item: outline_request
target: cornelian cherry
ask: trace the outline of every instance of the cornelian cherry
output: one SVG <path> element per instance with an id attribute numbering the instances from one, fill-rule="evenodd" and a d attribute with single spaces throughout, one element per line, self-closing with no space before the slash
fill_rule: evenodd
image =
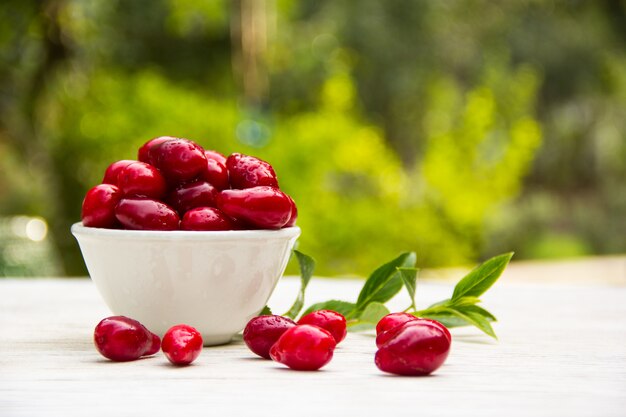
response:
<path id="1" fill-rule="evenodd" d="M 227 215 L 259 228 L 268 229 L 278 229 L 284 227 L 290 219 L 292 210 L 292 205 L 287 195 L 278 189 L 268 186 L 260 186 L 243 189 L 222 190 L 216 197 L 217 207 Z"/>
<path id="2" fill-rule="evenodd" d="M 376 326 L 376 333 L 379 334 L 390 329 L 395 327 L 408 321 L 412 321 L 417 319 L 417 317 L 409 313 L 403 312 L 397 312 L 388 314 L 379 320 Z"/>
<path id="3" fill-rule="evenodd" d="M 176 184 L 192 180 L 204 172 L 207 168 L 207 160 L 203 149 L 198 145 L 190 140 L 179 138 L 175 138 L 170 140 L 166 140 L 155 146 L 150 147 L 149 152 L 149 159 L 153 165 L 158 168 L 170 183 Z"/>
<path id="4" fill-rule="evenodd" d="M 125 198 L 120 200 L 115 209 L 115 216 L 120 223 L 127 229 L 140 230 L 175 230 L 179 229 L 179 217 L 175 210 L 162 202 L 150 199 L 136 198 Z"/>
<path id="5" fill-rule="evenodd" d="M 209 157 L 207 152 L 204 153 L 207 155 L 207 165 L 205 171 L 201 175 L 202 178 L 212 184 L 216 189 L 221 190 L 226 189 L 230 187 L 229 178 L 228 172 L 226 167 L 223 163 Z"/>
<path id="6" fill-rule="evenodd" d="M 158 350 L 157 345 L 160 345 L 160 340 L 158 336 L 152 333 L 138 321 L 124 316 L 113 316 L 104 319 L 98 323 L 94 331 L 94 343 L 98 351 L 105 357 L 114 361 L 128 361 L 135 360 L 143 356 L 155 354 Z"/>
<path id="7" fill-rule="evenodd" d="M 106 168 L 102 183 L 109 184 L 118 185 L 118 176 L 120 171 L 127 166 L 132 163 L 137 162 L 132 160 L 121 160 L 112 163 Z"/>
<path id="8" fill-rule="evenodd" d="M 184 324 L 180 324 L 170 328 L 163 337 L 161 347 L 166 357 L 172 364 L 179 365 L 189 365 L 198 357 L 201 352 L 203 344 L 203 340 L 201 335 L 194 327 Z"/>
<path id="9" fill-rule="evenodd" d="M 142 162 L 148 163 L 154 166 L 151 154 L 151 149 L 159 146 L 163 143 L 167 141 L 177 139 L 177 138 L 170 136 L 160 136 L 162 137 L 157 137 L 150 140 L 140 147 L 138 151 L 138 160 Z"/>
<path id="10" fill-rule="evenodd" d="M 125 197 L 145 197 L 155 199 L 159 199 L 163 197 L 166 191 L 166 183 L 164 178 L 156 168 L 149 164 L 142 162 L 134 162 L 129 164 L 120 170 L 117 179 L 118 185 Z"/>
<path id="11" fill-rule="evenodd" d="M 190 182 L 192 183 L 183 184 L 174 189 L 168 196 L 167 201 L 171 207 L 177 210 L 181 217 L 187 211 L 197 207 L 215 207 L 215 200 L 218 190 L 208 182 L 202 181 Z"/>
<path id="12" fill-rule="evenodd" d="M 401 375 L 427 375 L 433 372 L 443 364 L 448 356 L 451 344 L 451 340 L 441 327 L 426 320 L 409 321 L 397 326 L 397 330 L 393 336 L 381 345 L 375 356 L 375 364 L 381 371 Z M 395 328 L 386 332 L 396 330 Z"/>
<path id="13" fill-rule="evenodd" d="M 110 184 L 101 184 L 92 188 L 87 192 L 82 204 L 81 217 L 83 225 L 88 227 L 105 228 L 113 228 L 118 224 L 115 214 L 115 209 L 122 197 L 122 193 L 117 186 Z"/>
<path id="14" fill-rule="evenodd" d="M 249 188 L 259 186 L 270 186 L 278 188 L 278 184 L 275 172 L 270 164 L 258 158 L 251 156 L 238 153 L 233 153 L 227 159 L 226 163 L 232 188 L 237 189 Z"/>
<path id="15" fill-rule="evenodd" d="M 237 228 L 230 218 L 225 215 L 218 209 L 210 207 L 197 207 L 186 212 L 182 218 L 180 226 L 181 230 L 209 231 L 232 230 Z"/>
<path id="16" fill-rule="evenodd" d="M 294 370 L 303 370 L 310 371 L 319 369 L 328 363 L 332 359 L 336 343 L 334 337 L 326 330 L 316 326 L 303 324 L 287 329 L 270 349 L 270 357 L 275 361 L 283 364 Z"/>
<path id="17" fill-rule="evenodd" d="M 347 331 L 346 318 L 338 312 L 331 310 L 317 310 L 305 315 L 298 320 L 298 324 L 308 324 L 320 327 L 331 333 L 337 344 L 346 338 Z"/>
<path id="18" fill-rule="evenodd" d="M 270 359 L 270 349 L 283 333 L 289 329 L 296 326 L 295 322 L 289 318 L 277 315 L 264 315 L 255 317 L 248 322 L 243 332 L 243 339 L 245 343 L 252 352 L 266 359 Z"/>

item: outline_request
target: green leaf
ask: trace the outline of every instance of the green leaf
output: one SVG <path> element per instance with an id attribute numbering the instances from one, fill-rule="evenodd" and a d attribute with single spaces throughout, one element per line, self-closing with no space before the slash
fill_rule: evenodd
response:
<path id="1" fill-rule="evenodd" d="M 415 307 L 415 301 L 416 285 L 417 275 L 419 270 L 416 268 L 408 268 L 402 267 L 397 269 L 411 300 L 411 307 Z"/>
<path id="2" fill-rule="evenodd" d="M 315 260 L 311 257 L 297 250 L 292 251 L 296 256 L 300 268 L 301 282 L 300 290 L 291 308 L 285 313 L 282 315 L 294 319 L 303 308 L 305 292 L 315 269 Z"/>
<path id="3" fill-rule="evenodd" d="M 470 324 L 478 328 L 485 333 L 495 339 L 498 339 L 491 325 L 487 319 L 481 315 L 471 311 L 459 310 L 453 309 L 451 308 L 446 310 L 451 314 L 456 316 L 464 320 Z"/>
<path id="4" fill-rule="evenodd" d="M 364 322 L 372 323 L 377 324 L 382 318 L 390 313 L 389 309 L 383 304 L 378 302 L 370 302 L 367 306 L 363 311 L 359 317 L 359 321 Z"/>
<path id="5" fill-rule="evenodd" d="M 416 256 L 414 252 L 408 252 L 402 254 L 398 257 L 376 269 L 366 281 L 359 295 L 356 305 L 358 311 L 362 311 L 368 304 L 374 301 L 384 303 L 390 299 L 399 292 L 403 285 L 403 281 L 397 268 L 402 267 L 406 267 L 410 268 L 415 266 Z"/>
<path id="6" fill-rule="evenodd" d="M 470 296 L 464 296 L 450 302 L 450 304 L 456 307 L 462 307 L 474 305 L 480 302 L 480 300 L 478 297 Z"/>
<path id="7" fill-rule="evenodd" d="M 470 306 L 466 306 L 463 308 L 467 311 L 469 311 L 482 316 L 486 319 L 491 322 L 493 322 L 497 321 L 497 318 L 490 313 L 490 312 L 483 308 L 477 305 L 472 305 Z"/>
<path id="8" fill-rule="evenodd" d="M 337 312 L 345 316 L 349 315 L 355 310 L 356 306 L 354 303 L 338 300 L 328 300 L 328 301 L 317 303 L 310 306 L 301 314 L 305 315 L 311 312 L 324 309 L 332 310 Z"/>
<path id="9" fill-rule="evenodd" d="M 260 316 L 263 315 L 272 315 L 272 311 L 267 305 L 263 307 L 263 308 L 259 314 Z"/>
<path id="10" fill-rule="evenodd" d="M 458 299 L 465 296 L 473 296 L 477 297 L 481 295 L 491 287 L 497 280 L 506 267 L 513 255 L 513 251 L 492 258 L 486 261 L 474 269 L 458 282 L 454 289 L 452 297 L 453 302 Z"/>
<path id="11" fill-rule="evenodd" d="M 448 328 L 461 327 L 467 326 L 472 324 L 465 320 L 453 314 L 449 313 L 428 313 L 426 314 L 420 314 L 419 317 L 427 318 L 432 319 L 438 321 Z"/>

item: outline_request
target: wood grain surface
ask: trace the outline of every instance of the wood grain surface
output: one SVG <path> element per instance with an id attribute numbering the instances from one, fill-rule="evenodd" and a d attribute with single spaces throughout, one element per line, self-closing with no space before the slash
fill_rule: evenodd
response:
<path id="1" fill-rule="evenodd" d="M 27 416 L 231 416 L 410 416 L 626 416 L 626 287 L 605 284 L 581 285 L 524 283 L 502 280 L 484 296 L 483 304 L 500 319 L 494 326 L 500 341 L 493 341 L 472 328 L 454 329 L 452 351 L 445 365 L 430 377 L 399 377 L 383 374 L 374 366 L 375 343 L 371 334 L 352 334 L 339 346 L 331 363 L 318 372 L 297 372 L 253 356 L 239 339 L 228 345 L 206 348 L 192 366 L 181 368 L 170 366 L 163 354 L 129 363 L 113 363 L 99 356 L 92 343 L 93 327 L 109 313 L 90 280 L 42 279 L 22 280 L 0 279 L 0 417 Z M 310 284 L 306 304 L 329 298 L 355 300 L 360 281 L 316 278 Z M 427 281 L 418 284 L 418 303 L 423 306 L 450 296 L 452 283 Z M 283 278 L 269 303 L 277 313 L 286 310 L 297 293 L 297 279 Z M 405 307 L 407 299 L 400 295 L 390 305 L 397 310 Z"/>

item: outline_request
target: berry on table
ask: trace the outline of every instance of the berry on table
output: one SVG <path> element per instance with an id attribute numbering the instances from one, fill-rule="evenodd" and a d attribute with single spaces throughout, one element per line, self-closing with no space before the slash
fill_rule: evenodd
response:
<path id="1" fill-rule="evenodd" d="M 445 361 L 450 351 L 451 340 L 441 327 L 424 320 L 415 320 L 399 325 L 395 334 L 381 345 L 375 356 L 375 364 L 381 371 L 400 375 L 421 376 L 430 374 L 440 367 Z"/>
<path id="2" fill-rule="evenodd" d="M 94 343 L 98 351 L 105 357 L 114 361 L 132 361 L 146 355 L 151 355 L 159 351 L 154 347 L 160 343 L 159 337 L 151 332 L 139 322 L 133 319 L 123 316 L 113 316 L 104 319 L 98 323 L 94 331 Z"/>
<path id="3" fill-rule="evenodd" d="M 336 311 L 330 310 L 318 310 L 305 315 L 298 320 L 298 324 L 308 324 L 320 327 L 331 333 L 337 344 L 346 338 L 347 330 L 347 326 L 345 317 Z"/>
<path id="4" fill-rule="evenodd" d="M 279 338 L 284 333 L 289 329 L 296 326 L 295 322 L 289 318 L 277 315 L 265 315 L 255 317 L 248 322 L 243 332 L 243 339 L 245 343 L 252 352 L 266 359 L 270 359 L 270 349 Z"/>
<path id="5" fill-rule="evenodd" d="M 283 364 L 294 370 L 300 370 L 311 371 L 319 369 L 328 363 L 332 359 L 336 343 L 332 335 L 326 330 L 313 325 L 303 324 L 291 328 L 284 332 L 270 350 L 270 355 L 273 360 Z"/>
<path id="6" fill-rule="evenodd" d="M 185 324 L 180 324 L 172 327 L 164 334 L 161 346 L 162 350 L 169 361 L 175 365 L 189 365 L 198 357 L 202 349 L 203 341 L 201 334 L 193 327 Z"/>

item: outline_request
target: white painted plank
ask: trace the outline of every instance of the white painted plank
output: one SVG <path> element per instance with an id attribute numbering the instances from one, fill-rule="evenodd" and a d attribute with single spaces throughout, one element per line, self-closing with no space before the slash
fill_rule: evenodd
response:
<path id="1" fill-rule="evenodd" d="M 351 333 L 338 349 L 332 362 L 320 372 L 307 373 L 291 371 L 267 360 L 256 359 L 240 341 L 225 346 L 206 348 L 192 367 L 172 368 L 162 355 L 127 363 L 112 363 L 100 357 L 91 342 L 94 325 L 109 313 L 89 280 L 51 280 L 0 280 L 0 416 L 112 416 L 133 415 L 168 416 L 198 413 L 210 415 L 299 416 L 344 415 L 533 416 L 625 416 L 626 408 L 626 287 L 580 286 L 498 283 L 484 298 L 484 305 L 501 319 L 494 327 L 500 338 L 496 343 L 472 329 L 455 329 L 452 353 L 444 366 L 432 377 L 414 378 L 388 376 L 378 371 L 373 362 L 375 347 L 372 335 Z M 354 300 L 361 281 L 313 279 L 306 304 L 332 297 Z M 270 303 L 276 312 L 287 310 L 299 286 L 296 279 L 282 279 Z M 420 306 L 448 297 L 452 284 L 427 282 L 417 288 Z M 393 308 L 402 309 L 407 302 L 403 295 L 392 301 Z"/>

